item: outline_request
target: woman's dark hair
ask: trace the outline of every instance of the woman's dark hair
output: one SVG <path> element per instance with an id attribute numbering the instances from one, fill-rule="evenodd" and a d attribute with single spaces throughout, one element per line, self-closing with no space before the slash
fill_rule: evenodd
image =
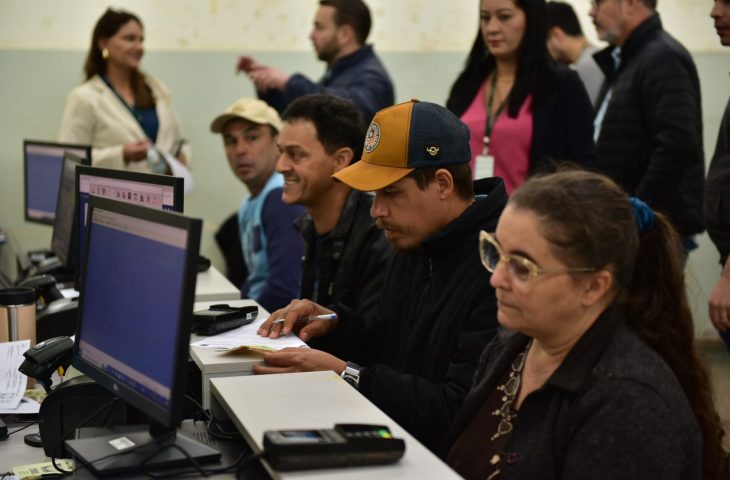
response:
<path id="1" fill-rule="evenodd" d="M 355 105 L 351 100 L 327 94 L 313 94 L 299 97 L 287 107 L 280 117 L 284 123 L 299 120 L 309 121 L 315 126 L 318 140 L 323 146 L 327 154 L 332 154 L 339 149 L 345 147 L 350 148 L 353 152 L 352 164 L 361 158 L 364 144 L 366 129 L 362 115 Z"/>
<path id="2" fill-rule="evenodd" d="M 640 234 L 627 196 L 613 181 L 602 175 L 578 170 L 570 170 L 531 178 L 511 196 L 509 205 L 532 212 L 541 220 L 540 230 L 551 245 L 556 255 L 571 267 L 592 266 L 606 268 L 613 273 L 616 297 L 615 304 L 624 312 L 628 323 L 652 349 L 658 353 L 674 372 L 693 409 L 704 436 L 703 457 L 704 478 L 712 478 L 724 454 L 721 444 L 724 433 L 714 405 L 708 373 L 694 349 L 694 328 L 685 290 L 683 262 L 680 254 L 681 244 L 677 233 L 664 215 L 657 212 L 655 226 Z"/>
<path id="3" fill-rule="evenodd" d="M 534 103 L 541 103 L 550 93 L 555 91 L 557 80 L 554 63 L 547 49 L 546 5 L 544 0 L 513 0 L 516 6 L 524 12 L 526 20 L 524 35 L 518 52 L 518 63 L 515 82 L 508 98 L 507 111 L 508 115 L 513 118 L 517 116 L 519 109 L 529 94 L 532 94 Z M 481 33 L 481 18 L 480 26 L 463 70 L 457 78 L 451 89 L 446 107 L 457 115 L 461 115 L 468 108 L 480 86 L 495 68 L 496 64 L 495 59 L 487 50 Z"/>
<path id="4" fill-rule="evenodd" d="M 143 28 L 143 24 L 138 16 L 126 11 L 108 8 L 97 22 L 92 33 L 91 44 L 85 61 L 84 70 L 87 81 L 96 75 L 102 76 L 106 74 L 107 62 L 103 57 L 99 44 L 100 39 L 108 39 L 116 35 L 119 30 L 130 21 L 135 21 Z M 154 107 L 155 103 L 150 89 L 142 72 L 135 70 L 132 74 L 131 80 L 137 106 L 144 108 Z"/>

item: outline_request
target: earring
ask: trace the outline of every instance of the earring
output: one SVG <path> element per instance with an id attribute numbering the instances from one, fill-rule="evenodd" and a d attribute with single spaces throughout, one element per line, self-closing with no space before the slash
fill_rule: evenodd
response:
<path id="1" fill-rule="evenodd" d="M 107 60 L 109 56 L 109 52 L 107 48 L 104 48 L 101 53 L 103 59 Z"/>

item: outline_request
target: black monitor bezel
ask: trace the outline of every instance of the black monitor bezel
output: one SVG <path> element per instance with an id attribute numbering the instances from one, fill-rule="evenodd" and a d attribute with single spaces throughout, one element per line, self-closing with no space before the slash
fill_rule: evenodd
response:
<path id="1" fill-rule="evenodd" d="M 28 222 L 52 226 L 55 219 L 35 218 L 29 216 L 28 211 L 28 189 L 27 187 L 29 174 L 28 169 L 28 161 L 27 148 L 29 145 L 36 146 L 68 149 L 81 150 L 85 151 L 84 165 L 91 165 L 92 149 L 91 145 L 65 143 L 27 139 L 23 139 L 23 168 L 24 176 L 23 180 L 24 198 L 24 219 Z"/>
<path id="2" fill-rule="evenodd" d="M 173 187 L 173 211 L 183 213 L 184 209 L 184 179 L 180 177 L 142 172 L 135 172 L 123 170 L 119 170 L 90 166 L 77 166 L 76 170 L 75 185 L 75 207 L 76 211 L 75 215 L 77 223 L 81 221 L 79 209 L 80 207 L 80 177 L 83 175 L 89 175 L 126 181 L 131 181 L 150 184 Z M 78 251 L 78 245 L 76 251 L 76 262 L 75 266 L 76 278 L 75 285 L 77 290 L 81 290 L 83 278 L 81 271 L 80 260 L 86 256 L 85 252 Z M 88 236 L 86 229 L 83 233 L 84 237 Z M 90 198 L 94 198 L 93 194 Z"/>
<path id="3" fill-rule="evenodd" d="M 181 423 L 185 393 L 190 336 L 197 270 L 197 259 L 199 254 L 202 220 L 189 218 L 175 212 L 160 210 L 101 197 L 91 196 L 89 204 L 89 220 L 96 208 L 187 230 L 188 234 L 186 249 L 182 291 L 179 308 L 180 318 L 175 344 L 173 385 L 171 389 L 170 407 L 166 409 L 100 370 L 81 357 L 79 353 L 79 343 L 82 338 L 81 325 L 84 313 L 85 293 L 82 289 L 80 294 L 72 363 L 79 370 L 114 395 L 148 415 L 152 421 L 156 422 L 167 428 L 176 428 Z M 89 222 L 86 232 L 86 246 L 88 244 L 93 224 Z M 88 267 L 88 249 L 86 248 L 84 263 L 84 278 Z"/>
<path id="4" fill-rule="evenodd" d="M 57 224 L 58 222 L 58 213 L 59 206 L 62 201 L 63 190 L 59 187 L 59 192 L 56 204 L 56 212 L 53 224 L 53 230 L 51 240 L 51 252 L 59 259 L 66 269 L 70 270 L 76 267 L 76 257 L 77 243 L 76 239 L 77 235 L 77 227 L 78 215 L 76 207 L 76 200 L 77 194 L 74 190 L 72 201 L 72 213 L 71 226 L 69 238 L 64 239 L 67 243 L 67 248 L 66 252 L 60 252 L 55 246 L 55 240 L 58 234 Z M 67 151 L 64 155 L 64 169 L 67 158 L 74 161 L 76 167 L 83 165 L 82 158 Z M 75 182 L 75 167 L 74 172 L 73 182 Z M 63 179 L 63 171 L 61 180 Z"/>

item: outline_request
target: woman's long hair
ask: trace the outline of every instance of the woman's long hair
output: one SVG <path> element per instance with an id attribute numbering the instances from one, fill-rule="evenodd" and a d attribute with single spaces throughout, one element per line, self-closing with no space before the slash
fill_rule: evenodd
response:
<path id="1" fill-rule="evenodd" d="M 515 82 L 508 98 L 507 112 L 510 117 L 516 117 L 527 96 L 532 93 L 534 103 L 541 103 L 555 88 L 557 81 L 556 66 L 547 49 L 546 5 L 544 0 L 513 0 L 516 6 L 524 12 L 526 20 L 524 35 L 518 51 L 518 63 Z M 457 78 L 451 89 L 446 106 L 450 110 L 460 116 L 468 107 L 480 85 L 496 67 L 495 58 L 488 52 L 481 31 L 481 19 L 480 26 L 463 70 Z"/>
<path id="2" fill-rule="evenodd" d="M 681 245 L 678 234 L 664 215 L 656 213 L 655 225 L 640 234 L 628 197 L 613 181 L 599 174 L 576 170 L 570 170 L 548 175 L 533 177 L 514 193 L 509 202 L 516 207 L 533 212 L 541 219 L 541 230 L 562 260 L 572 267 L 591 265 L 609 268 L 613 273 L 616 296 L 615 304 L 624 312 L 629 325 L 652 349 L 658 353 L 673 371 L 690 403 L 703 433 L 703 478 L 713 478 L 720 462 L 726 455 L 721 445 L 724 432 L 714 405 L 708 373 L 694 348 L 694 327 L 685 289 L 683 264 L 680 253 Z"/>
<path id="3" fill-rule="evenodd" d="M 99 40 L 113 37 L 122 27 L 131 21 L 135 21 L 143 28 L 143 24 L 139 17 L 129 12 L 108 8 L 97 22 L 92 33 L 91 44 L 85 61 L 84 70 L 87 81 L 96 75 L 105 76 L 107 68 L 107 60 L 103 58 L 102 51 L 99 45 Z M 144 74 L 138 70 L 133 70 L 131 79 L 136 105 L 142 108 L 153 108 L 155 104 L 150 87 L 146 84 Z"/>

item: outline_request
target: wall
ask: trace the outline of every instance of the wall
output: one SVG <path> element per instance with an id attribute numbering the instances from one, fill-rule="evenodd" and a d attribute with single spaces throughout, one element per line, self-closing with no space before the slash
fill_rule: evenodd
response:
<path id="1" fill-rule="evenodd" d="M 187 214 L 205 219 L 202 251 L 221 264 L 211 236 L 223 219 L 235 210 L 247 190 L 229 173 L 220 140 L 208 131 L 209 121 L 236 98 L 254 93 L 247 79 L 233 74 L 236 57 L 244 52 L 287 71 L 300 71 L 317 79 L 324 69 L 314 56 L 307 38 L 316 0 L 126 0 L 113 5 L 136 12 L 145 22 L 147 53 L 143 62 L 144 69 L 167 84 L 194 150 L 195 190 L 185 200 Z M 93 25 L 108 3 L 96 0 L 0 0 L 0 225 L 11 232 L 15 243 L 27 248 L 41 248 L 50 245 L 50 228 L 27 223 L 23 221 L 22 159 L 21 148 L 23 138 L 55 140 L 67 93 L 82 80 L 81 68 Z M 475 35 L 478 15 L 476 0 L 439 1 L 435 0 L 368 0 L 375 20 L 371 38 L 394 80 L 399 102 L 414 97 L 443 103 Z M 711 155 L 724 103 L 730 94 L 728 54 L 721 51 L 708 15 L 711 3 L 692 0 L 660 0 L 660 11 L 666 28 L 692 50 L 702 81 L 706 155 Z M 700 249 L 691 255 L 688 267 L 688 287 L 698 320 L 698 330 L 701 334 L 713 332 L 707 320 L 706 299 L 720 271 L 716 252 L 705 235 L 700 238 Z M 589 37 L 596 36 L 586 13 L 590 4 L 587 0 L 572 0 Z"/>

